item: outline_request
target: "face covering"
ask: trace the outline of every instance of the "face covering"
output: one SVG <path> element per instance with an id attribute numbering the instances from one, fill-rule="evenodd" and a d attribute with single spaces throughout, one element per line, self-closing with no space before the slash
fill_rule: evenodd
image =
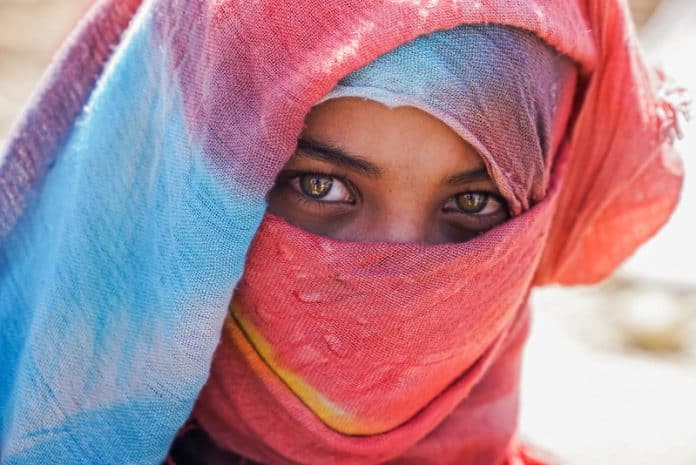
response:
<path id="1" fill-rule="evenodd" d="M 221 450 L 245 464 L 237 450 L 268 464 L 390 461 L 402 464 L 445 463 L 530 464 L 513 439 L 519 349 L 526 329 L 525 288 L 532 285 L 594 283 L 607 275 L 665 222 L 677 201 L 683 172 L 667 136 L 674 130 L 675 107 L 662 97 L 664 81 L 644 63 L 624 0 L 513 1 L 177 0 L 99 0 L 66 41 L 0 155 L 0 462 L 20 464 L 89 465 L 96 463 L 160 464 L 194 407 Z M 476 146 L 511 207 L 514 219 L 468 243 L 424 249 L 399 244 L 350 245 L 307 235 L 265 215 L 265 196 L 296 146 L 307 112 L 346 78 L 341 87 L 370 87 L 409 102 L 439 117 Z M 413 86 L 367 79 L 349 82 L 361 70 L 416 38 L 473 24 L 464 48 L 454 42 L 416 62 L 453 63 L 451 71 L 422 66 Z M 578 78 L 568 124 L 563 121 L 563 89 L 553 98 L 555 52 L 535 52 L 534 36 L 577 65 Z M 274 266 L 263 257 L 276 257 L 287 274 L 266 276 Z M 519 31 L 511 45 L 503 33 L 480 24 Z M 249 248 L 262 222 L 268 238 Z M 465 92 L 438 83 L 465 83 Z M 315 287 L 296 267 L 319 279 Z M 483 62 L 468 47 L 486 51 Z M 368 402 L 354 392 L 375 392 Z"/>
<path id="2" fill-rule="evenodd" d="M 411 105 L 447 121 L 464 139 L 479 149 L 514 211 L 525 210 L 507 223 L 467 243 L 432 246 L 409 244 L 340 242 L 312 235 L 268 214 L 250 249 L 244 273 L 236 292 L 209 378 L 193 415 L 218 445 L 264 464 L 375 464 L 393 460 L 399 463 L 418 457 L 437 463 L 498 463 L 506 457 L 516 425 L 519 354 L 527 325 L 526 299 L 550 224 L 546 219 L 554 201 L 552 196 L 539 203 L 547 188 L 544 174 L 554 130 L 563 131 L 575 83 L 574 65 L 527 32 L 492 26 L 466 26 L 416 39 L 346 77 L 324 100 L 352 95 L 375 100 L 390 106 Z"/>

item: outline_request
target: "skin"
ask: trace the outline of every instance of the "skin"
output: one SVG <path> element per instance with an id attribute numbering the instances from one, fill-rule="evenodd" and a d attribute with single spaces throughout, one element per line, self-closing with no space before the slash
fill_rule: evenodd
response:
<path id="1" fill-rule="evenodd" d="M 371 242 L 404 242 L 436 244 L 466 241 L 504 222 L 509 216 L 508 210 L 478 153 L 448 126 L 430 114 L 412 107 L 389 108 L 377 102 L 356 98 L 339 98 L 317 105 L 307 117 L 296 151 L 280 173 L 268 197 L 270 212 L 307 231 L 339 240 Z"/>

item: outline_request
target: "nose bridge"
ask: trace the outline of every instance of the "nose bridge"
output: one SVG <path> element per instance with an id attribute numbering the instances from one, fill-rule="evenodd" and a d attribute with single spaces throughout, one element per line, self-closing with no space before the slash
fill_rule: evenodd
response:
<path id="1" fill-rule="evenodd" d="M 423 243 L 427 242 L 432 226 L 422 211 L 416 208 L 401 208 L 397 205 L 382 211 L 375 216 L 370 226 L 370 230 L 371 240 L 376 241 L 407 243 Z"/>

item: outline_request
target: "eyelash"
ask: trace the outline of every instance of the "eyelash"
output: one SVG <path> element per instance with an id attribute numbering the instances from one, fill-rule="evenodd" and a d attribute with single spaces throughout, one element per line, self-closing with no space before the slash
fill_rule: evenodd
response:
<path id="1" fill-rule="evenodd" d="M 311 171 L 313 172 L 291 171 L 279 176 L 278 181 L 280 184 L 289 186 L 291 181 L 309 175 L 313 176 L 331 178 L 339 181 L 344 184 L 356 201 L 360 198 L 352 183 L 344 176 L 338 173 L 329 171 L 325 172 Z M 335 203 L 323 201 L 319 199 L 315 199 L 300 192 L 293 188 L 292 189 L 293 194 L 295 194 L 299 201 L 306 205 L 317 206 L 321 208 L 326 208 Z"/>
<path id="2" fill-rule="evenodd" d="M 507 211 L 507 203 L 498 193 L 483 189 L 477 189 L 479 190 L 466 191 L 456 194 L 446 200 L 445 205 L 452 201 L 457 202 L 457 197 L 468 194 L 482 194 L 486 196 L 486 207 L 491 200 L 499 203 L 501 207 Z M 481 218 L 485 218 L 498 214 L 496 213 L 481 214 L 477 213 L 468 213 L 454 209 L 447 209 L 443 206 L 442 212 L 447 213 L 452 213 L 465 215 L 469 217 Z"/>
<path id="3" fill-rule="evenodd" d="M 295 193 L 299 202 L 304 205 L 316 207 L 321 208 L 327 208 L 333 203 L 327 202 L 312 198 L 308 196 L 298 192 Z"/>

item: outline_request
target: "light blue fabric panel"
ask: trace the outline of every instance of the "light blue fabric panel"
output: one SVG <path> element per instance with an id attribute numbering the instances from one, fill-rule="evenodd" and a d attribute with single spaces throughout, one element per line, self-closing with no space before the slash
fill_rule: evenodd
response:
<path id="1" fill-rule="evenodd" d="M 178 426 L 184 422 L 207 376 L 209 360 L 219 340 L 221 326 L 233 288 L 242 273 L 246 251 L 265 210 L 264 198 L 246 193 L 233 179 L 224 179 L 210 166 L 200 143 L 188 135 L 179 90 L 166 71 L 166 57 L 154 43 L 149 8 L 142 8 L 110 63 L 44 181 L 43 187 L 0 251 L 0 437 L 1 464 L 157 464 L 163 459 Z"/>

